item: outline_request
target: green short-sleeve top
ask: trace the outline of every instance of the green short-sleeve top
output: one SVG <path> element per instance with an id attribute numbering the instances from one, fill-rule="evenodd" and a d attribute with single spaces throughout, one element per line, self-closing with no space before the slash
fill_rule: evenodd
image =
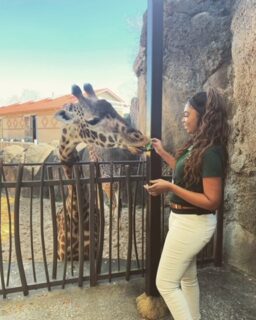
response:
<path id="1" fill-rule="evenodd" d="M 221 145 L 215 145 L 206 150 L 203 156 L 201 172 L 201 177 L 199 183 L 195 183 L 186 189 L 199 193 L 203 193 L 203 177 L 224 177 L 224 155 L 223 150 Z M 184 170 L 185 162 L 191 153 L 192 147 L 191 147 L 184 151 L 184 152 L 177 160 L 173 178 L 175 184 L 184 188 L 185 188 L 185 183 L 183 179 L 184 177 Z M 183 205 L 184 206 L 193 206 L 173 193 L 171 195 L 171 202 Z"/>

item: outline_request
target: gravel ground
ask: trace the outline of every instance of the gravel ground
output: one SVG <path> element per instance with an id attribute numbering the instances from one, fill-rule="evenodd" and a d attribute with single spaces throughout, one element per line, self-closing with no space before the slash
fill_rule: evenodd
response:
<path id="1" fill-rule="evenodd" d="M 46 258 L 50 275 L 52 271 L 53 249 L 53 239 L 52 222 L 50 201 L 47 199 L 43 199 L 43 216 L 40 210 L 40 200 L 34 197 L 31 210 L 30 198 L 20 198 L 20 238 L 22 257 L 28 283 L 34 283 L 32 262 L 31 239 L 31 234 L 30 225 L 33 225 L 32 235 L 33 241 L 33 249 L 37 282 L 41 281 L 45 282 L 45 276 L 41 235 L 43 231 L 44 235 Z M 105 205 L 105 230 L 104 245 L 102 267 L 102 272 L 108 272 L 109 268 L 110 238 L 111 240 L 111 252 L 112 268 L 113 272 L 117 268 L 118 244 L 117 221 L 117 217 L 112 214 L 112 222 L 113 226 L 111 236 L 109 227 L 110 223 L 109 208 Z M 119 237 L 119 253 L 121 270 L 125 271 L 128 246 L 128 235 L 129 225 L 127 208 L 123 208 L 120 220 Z M 7 211 L 5 209 L 4 218 L 4 234 L 2 244 L 3 257 L 5 272 L 5 277 L 7 273 L 10 248 L 8 233 L 8 227 L 9 221 Z M 12 249 L 10 286 L 15 286 L 20 285 L 20 281 L 18 269 L 16 261 L 16 255 L 14 241 L 12 236 Z M 142 214 L 140 209 L 136 213 L 136 246 L 140 260 L 142 256 Z M 72 272 L 76 277 L 78 268 L 78 263 L 74 262 L 72 270 L 69 262 L 67 269 L 67 278 L 72 277 Z M 57 270 L 60 278 L 62 276 L 64 263 L 58 260 Z M 136 266 L 135 262 L 136 258 L 135 254 L 134 237 L 133 238 L 132 260 L 133 260 L 132 266 Z M 85 262 L 84 274 L 89 275 L 89 264 Z M 56 202 L 56 213 L 62 206 L 62 202 Z M 11 197 L 11 209 L 12 215 L 11 219 L 13 225 L 13 200 Z M 12 226 L 12 233 L 14 228 Z"/>
<path id="2" fill-rule="evenodd" d="M 42 252 L 41 229 L 43 230 L 47 259 L 51 259 L 53 249 L 52 247 L 53 239 L 52 222 L 50 202 L 48 199 L 44 199 L 43 204 L 43 218 L 41 222 L 40 199 L 33 199 L 31 221 L 30 220 L 30 199 L 26 198 L 21 198 L 20 203 L 20 238 L 23 261 L 31 260 L 32 255 L 31 252 L 31 236 L 30 225 L 33 224 L 33 229 L 32 234 L 33 240 L 34 256 L 36 261 L 43 261 Z M 109 258 L 109 239 L 112 238 L 112 257 L 117 258 L 118 235 L 117 230 L 117 219 L 116 215 L 112 214 L 112 222 L 113 226 L 111 236 L 109 231 L 110 222 L 109 207 L 105 206 L 105 228 L 104 247 L 103 258 Z M 127 255 L 128 233 L 129 229 L 128 212 L 128 208 L 123 208 L 121 213 L 119 233 L 120 241 L 120 258 L 126 259 Z M 136 243 L 138 252 L 141 252 L 142 238 L 142 217 L 141 210 L 137 210 L 136 215 Z M 8 232 L 6 232 L 3 243 L 4 257 L 5 262 L 7 259 L 7 253 L 9 250 Z M 62 206 L 62 202 L 56 202 L 56 213 Z M 5 218 L 6 228 L 9 221 L 5 213 Z M 15 261 L 15 250 L 13 250 L 12 261 Z M 13 213 L 12 215 L 12 224 L 13 222 Z M 11 211 L 13 212 L 13 207 Z"/>

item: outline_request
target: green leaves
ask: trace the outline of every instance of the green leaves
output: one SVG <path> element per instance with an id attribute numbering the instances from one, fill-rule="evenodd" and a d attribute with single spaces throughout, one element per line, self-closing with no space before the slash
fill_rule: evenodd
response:
<path id="1" fill-rule="evenodd" d="M 150 141 L 145 147 L 146 152 L 147 151 L 151 151 L 153 148 L 152 144 Z"/>

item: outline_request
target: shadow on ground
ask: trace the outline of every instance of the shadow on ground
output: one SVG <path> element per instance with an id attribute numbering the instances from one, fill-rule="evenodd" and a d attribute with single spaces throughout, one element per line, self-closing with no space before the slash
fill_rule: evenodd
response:
<path id="1" fill-rule="evenodd" d="M 3 320 L 53 320 L 57 319 L 92 320 L 137 320 L 141 319 L 137 312 L 136 307 L 135 298 L 143 292 L 144 284 L 144 278 L 134 278 L 129 282 L 123 281 L 113 281 L 111 284 L 107 283 L 103 283 L 94 288 L 85 287 L 81 289 L 73 286 L 67 286 L 65 290 L 59 289 L 55 289 L 50 292 L 40 290 L 36 291 L 32 291 L 28 297 L 23 297 L 22 295 L 10 294 L 7 299 L 0 301 L 0 319 Z M 256 320 L 256 279 L 251 278 L 228 268 L 220 268 L 208 267 L 199 270 L 199 279 L 201 287 L 201 296 L 202 320 Z M 163 320 L 171 319 L 170 315 Z"/>

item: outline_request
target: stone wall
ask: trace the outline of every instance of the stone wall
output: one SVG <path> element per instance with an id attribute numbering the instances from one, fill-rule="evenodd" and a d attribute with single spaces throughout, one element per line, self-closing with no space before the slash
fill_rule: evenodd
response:
<path id="1" fill-rule="evenodd" d="M 233 89 L 232 97 L 233 101 L 232 133 L 230 147 L 230 153 L 231 157 L 230 166 L 230 177 L 226 189 L 226 216 L 225 239 L 225 256 L 228 262 L 249 273 L 256 275 L 256 165 L 256 132 L 255 128 L 256 118 L 256 0 L 249 0 L 247 1 L 238 1 L 234 11 L 231 28 L 233 36 L 232 45 Z"/>
<path id="2" fill-rule="evenodd" d="M 165 1 L 164 26 L 163 89 L 163 143 L 171 150 L 182 143 L 187 138 L 185 132 L 180 131 L 181 118 L 182 112 L 187 98 L 200 88 L 216 78 L 222 88 L 226 88 L 228 83 L 227 74 L 230 72 L 228 67 L 231 59 L 231 33 L 230 29 L 231 17 L 231 1 L 198 1 L 194 0 L 174 1 Z M 134 70 L 138 77 L 139 119 L 140 119 L 139 128 L 145 132 L 146 92 L 146 14 L 144 20 L 140 43 L 140 50 L 134 65 Z"/>
<path id="3" fill-rule="evenodd" d="M 256 275 L 256 173 L 256 152 L 254 152 L 256 141 L 256 132 L 254 124 L 256 119 L 256 79 L 256 0 L 243 1 L 221 0 L 164 0 L 164 45 L 163 68 L 163 129 L 162 134 L 164 146 L 172 152 L 188 138 L 181 127 L 181 117 L 185 102 L 194 93 L 202 89 L 206 89 L 209 85 L 221 88 L 228 99 L 228 107 L 229 119 L 232 131 L 230 139 L 230 168 L 225 195 L 225 217 L 224 246 L 225 260 L 229 263 L 246 272 Z M 134 70 L 138 78 L 138 111 L 137 119 L 141 119 L 137 126 L 145 132 L 144 116 L 146 112 L 146 13 L 140 41 L 140 49 L 134 65 Z"/>

